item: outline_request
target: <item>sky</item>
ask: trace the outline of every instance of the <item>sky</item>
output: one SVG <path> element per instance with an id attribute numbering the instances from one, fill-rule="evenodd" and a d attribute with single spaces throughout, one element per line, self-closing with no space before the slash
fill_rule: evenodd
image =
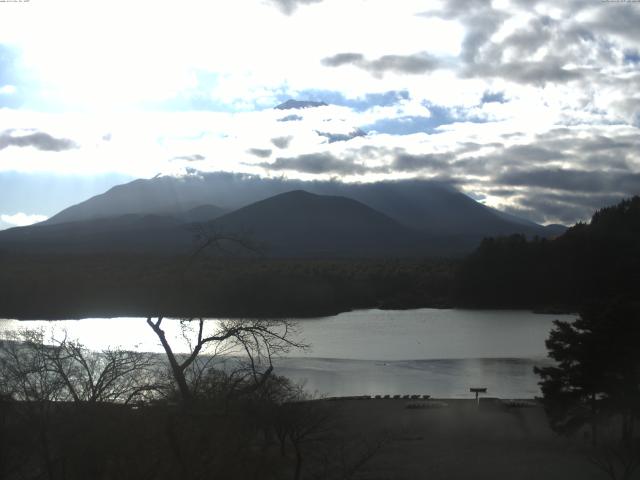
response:
<path id="1" fill-rule="evenodd" d="M 428 178 L 450 183 L 479 202 L 537 222 L 570 224 L 588 219 L 594 210 L 640 192 L 640 1 L 452 0 L 439 1 L 338 0 L 236 0 L 161 2 L 26 0 L 0 2 L 0 228 L 39 222 L 64 208 L 133 178 L 188 174 L 195 171 L 235 171 L 274 177 L 370 182 L 385 179 Z M 289 99 L 327 103 L 321 106 L 283 110 L 274 108 Z"/>

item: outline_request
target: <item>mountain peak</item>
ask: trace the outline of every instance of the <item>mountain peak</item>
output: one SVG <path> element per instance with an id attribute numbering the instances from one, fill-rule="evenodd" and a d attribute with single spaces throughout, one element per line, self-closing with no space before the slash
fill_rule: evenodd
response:
<path id="1" fill-rule="evenodd" d="M 290 99 L 276 106 L 275 109 L 283 110 L 296 109 L 314 108 L 315 107 L 328 106 L 328 104 L 324 102 L 310 101 L 305 101 Z"/>

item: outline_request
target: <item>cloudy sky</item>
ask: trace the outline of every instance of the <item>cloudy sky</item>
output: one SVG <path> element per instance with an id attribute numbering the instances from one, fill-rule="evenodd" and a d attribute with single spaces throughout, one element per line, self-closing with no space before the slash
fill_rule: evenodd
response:
<path id="1" fill-rule="evenodd" d="M 240 0 L 153 2 L 32 0 L 0 3 L 0 228 L 39 221 L 70 205 L 133 178 L 193 171 L 235 171 L 290 178 L 338 178 L 349 182 L 421 177 L 445 180 L 481 202 L 542 223 L 569 223 L 588 218 L 594 209 L 640 192 L 640 3 L 619 1 L 453 0 L 448 1 L 330 0 Z M 273 108 L 290 98 L 327 103 L 313 108 L 280 110 Z"/>

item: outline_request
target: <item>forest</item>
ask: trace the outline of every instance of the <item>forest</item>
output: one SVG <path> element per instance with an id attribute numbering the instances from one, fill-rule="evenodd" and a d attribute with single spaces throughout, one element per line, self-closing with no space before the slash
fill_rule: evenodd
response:
<path id="1" fill-rule="evenodd" d="M 195 262 L 185 257 L 108 255 L 96 256 L 69 255 L 57 256 L 20 256 L 0 255 L 0 317 L 30 319 L 80 318 L 94 316 L 145 316 L 149 314 L 161 314 L 169 316 L 304 317 L 327 315 L 359 308 L 406 308 L 450 306 L 450 295 L 455 261 L 422 259 L 356 260 L 321 260 L 234 258 L 215 256 L 201 256 Z"/>
<path id="2" fill-rule="evenodd" d="M 534 309 L 574 311 L 587 303 L 600 299 L 638 299 L 637 286 L 640 282 L 640 197 L 635 196 L 616 205 L 598 210 L 589 223 L 578 223 L 557 238 L 550 240 L 538 238 L 528 239 L 520 235 L 485 239 L 475 252 L 466 258 L 457 271 L 454 289 L 454 303 L 459 306 L 485 308 L 530 308 Z"/>
<path id="3" fill-rule="evenodd" d="M 107 254 L 101 255 L 17 255 L 0 252 L 0 317 L 33 319 L 79 318 L 93 316 L 143 316 L 154 314 L 173 316 L 286 317 L 313 317 L 366 308 L 398 309 L 421 308 L 513 308 L 546 311 L 575 311 L 588 300 L 613 297 L 623 298 L 636 296 L 635 288 L 640 282 L 640 197 L 636 196 L 611 207 L 596 211 L 589 223 L 578 223 L 553 240 L 519 235 L 484 239 L 475 251 L 463 259 L 424 258 L 380 259 L 291 259 L 254 256 L 237 257 L 219 251 L 194 257 L 180 256 Z"/>

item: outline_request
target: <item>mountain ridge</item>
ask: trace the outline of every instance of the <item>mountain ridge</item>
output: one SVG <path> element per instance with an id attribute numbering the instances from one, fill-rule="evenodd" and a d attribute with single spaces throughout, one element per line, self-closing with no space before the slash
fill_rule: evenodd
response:
<path id="1" fill-rule="evenodd" d="M 147 180 L 140 179 L 115 187 L 104 193 L 68 208 L 48 219 L 45 223 L 57 223 L 106 217 L 128 213 L 180 214 L 201 205 L 212 204 L 226 211 L 232 211 L 255 202 L 292 190 L 304 190 L 314 194 L 342 196 L 356 200 L 395 219 L 404 225 L 435 236 L 446 235 L 475 236 L 479 242 L 482 237 L 516 233 L 544 236 L 549 235 L 543 226 L 503 213 L 481 204 L 448 185 L 428 180 L 400 180 L 371 183 L 345 183 L 334 181 L 310 181 L 266 178 L 253 175 L 223 172 L 198 173 L 182 177 L 159 177 Z"/>

